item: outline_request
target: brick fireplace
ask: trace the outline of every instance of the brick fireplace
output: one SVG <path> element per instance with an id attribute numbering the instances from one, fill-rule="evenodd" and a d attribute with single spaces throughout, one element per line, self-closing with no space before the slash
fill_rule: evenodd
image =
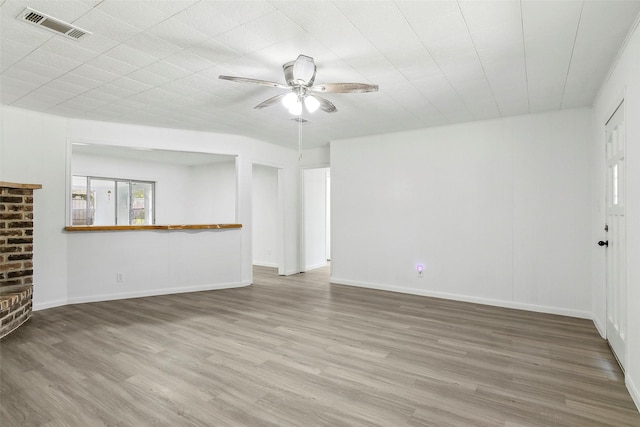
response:
<path id="1" fill-rule="evenodd" d="M 20 184 L 0 181 L 0 339 L 13 331 L 29 319 L 32 313 L 33 269 L 33 191 L 42 187 L 36 184 Z"/>

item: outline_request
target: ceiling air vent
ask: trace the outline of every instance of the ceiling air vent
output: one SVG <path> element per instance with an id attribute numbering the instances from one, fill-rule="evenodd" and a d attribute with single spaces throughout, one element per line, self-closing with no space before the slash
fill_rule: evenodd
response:
<path id="1" fill-rule="evenodd" d="M 24 21 L 44 28 L 74 40 L 78 40 L 92 34 L 89 32 L 73 25 L 62 21 L 27 7 L 17 18 Z"/>

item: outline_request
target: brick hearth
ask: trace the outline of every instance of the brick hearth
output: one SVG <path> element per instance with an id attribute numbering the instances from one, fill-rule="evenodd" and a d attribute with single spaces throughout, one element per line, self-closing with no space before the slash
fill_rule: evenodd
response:
<path id="1" fill-rule="evenodd" d="M 16 329 L 30 318 L 32 313 L 33 269 L 33 190 L 41 188 L 41 185 L 0 182 L 0 339 Z"/>

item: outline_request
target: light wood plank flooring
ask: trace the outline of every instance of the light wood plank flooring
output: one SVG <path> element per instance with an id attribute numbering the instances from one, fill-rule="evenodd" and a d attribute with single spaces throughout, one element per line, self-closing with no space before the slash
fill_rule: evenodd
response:
<path id="1" fill-rule="evenodd" d="M 328 284 L 327 268 L 289 277 L 278 277 L 273 269 L 256 268 L 253 287 L 68 306 L 36 312 L 32 320 L 0 343 L 0 426 L 23 426 L 317 426 L 640 426 L 640 416 L 623 384 L 623 376 L 607 346 L 590 321 Z"/>

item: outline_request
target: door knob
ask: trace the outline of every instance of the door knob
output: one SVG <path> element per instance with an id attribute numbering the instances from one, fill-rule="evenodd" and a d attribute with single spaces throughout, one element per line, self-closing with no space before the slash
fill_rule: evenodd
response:
<path id="1" fill-rule="evenodd" d="M 602 240 L 598 242 L 599 247 L 600 246 L 604 246 L 608 247 L 608 240 L 604 241 L 602 241 Z"/>

